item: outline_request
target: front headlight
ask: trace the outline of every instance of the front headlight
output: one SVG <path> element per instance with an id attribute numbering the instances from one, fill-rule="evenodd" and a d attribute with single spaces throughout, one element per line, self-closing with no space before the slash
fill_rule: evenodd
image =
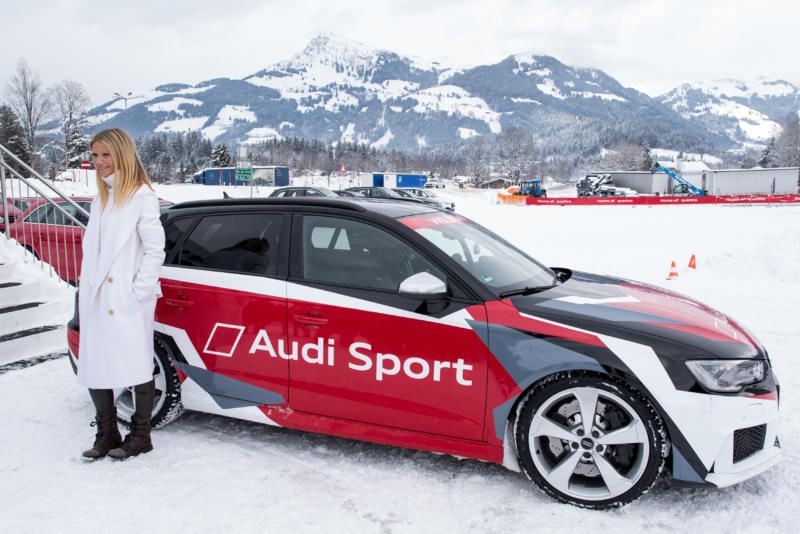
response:
<path id="1" fill-rule="evenodd" d="M 765 371 L 764 362 L 760 360 L 695 360 L 686 362 L 687 367 L 698 381 L 707 389 L 717 392 L 738 392 L 746 385 L 755 383 L 763 380 Z"/>

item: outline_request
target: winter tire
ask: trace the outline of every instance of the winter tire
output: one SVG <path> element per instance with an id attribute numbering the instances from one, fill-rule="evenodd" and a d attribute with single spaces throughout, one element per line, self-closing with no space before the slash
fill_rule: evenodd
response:
<path id="1" fill-rule="evenodd" d="M 544 382 L 532 389 L 520 404 L 514 430 L 520 465 L 527 476 L 544 492 L 561 501 L 589 508 L 600 509 L 621 506 L 636 499 L 653 485 L 663 469 L 665 461 L 666 435 L 662 420 L 643 396 L 629 387 L 606 377 L 587 375 L 563 375 Z"/>
<path id="2" fill-rule="evenodd" d="M 170 423 L 182 414 L 183 410 L 180 393 L 180 380 L 176 371 L 171 363 L 168 350 L 158 338 L 154 340 L 154 371 L 153 376 L 155 384 L 155 395 L 151 418 L 151 428 L 158 428 Z M 134 386 L 125 388 L 113 389 L 118 418 L 123 423 L 129 425 L 135 409 L 134 404 Z"/>

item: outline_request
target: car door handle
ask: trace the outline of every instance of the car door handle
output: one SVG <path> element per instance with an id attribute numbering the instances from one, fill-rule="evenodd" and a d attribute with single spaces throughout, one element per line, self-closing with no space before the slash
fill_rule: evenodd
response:
<path id="1" fill-rule="evenodd" d="M 178 298 L 164 298 L 165 303 L 170 306 L 179 309 L 186 309 L 190 307 L 194 304 L 194 301 L 188 300 L 188 298 L 183 296 L 179 296 Z"/>
<path id="2" fill-rule="evenodd" d="M 328 324 L 328 319 L 323 317 L 317 316 L 295 314 L 294 319 L 295 321 L 310 327 L 315 327 L 324 326 Z"/>

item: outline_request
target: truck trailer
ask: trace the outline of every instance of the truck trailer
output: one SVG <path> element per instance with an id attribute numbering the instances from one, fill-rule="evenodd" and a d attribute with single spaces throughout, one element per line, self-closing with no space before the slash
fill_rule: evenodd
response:
<path id="1" fill-rule="evenodd" d="M 713 170 L 703 172 L 703 181 L 709 194 L 714 195 L 770 194 L 793 194 L 798 193 L 798 182 L 800 178 L 800 168 L 796 167 L 782 168 L 735 169 Z"/>
<path id="2" fill-rule="evenodd" d="M 250 185 L 249 180 L 242 180 L 237 178 L 235 167 L 217 167 L 215 168 L 206 168 L 198 172 L 193 175 L 193 182 L 206 185 Z M 284 166 L 253 166 L 251 169 L 251 175 L 254 185 L 277 186 L 288 186 L 290 179 L 289 168 Z"/>
<path id="3" fill-rule="evenodd" d="M 377 173 L 363 172 L 359 174 L 359 180 L 358 185 L 369 187 L 378 187 L 401 188 L 407 187 L 412 188 L 423 188 L 429 177 L 424 174 Z"/>

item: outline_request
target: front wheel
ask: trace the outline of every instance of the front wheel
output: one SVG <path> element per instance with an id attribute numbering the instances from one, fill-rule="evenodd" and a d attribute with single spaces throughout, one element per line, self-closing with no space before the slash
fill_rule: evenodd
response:
<path id="1" fill-rule="evenodd" d="M 565 376 L 546 382 L 530 391 L 521 404 L 514 430 L 520 465 L 527 476 L 543 491 L 556 499 L 583 507 L 599 509 L 621 506 L 634 500 L 653 485 L 664 468 L 666 447 L 666 433 L 661 419 L 643 396 L 631 388 L 610 379 L 591 375 Z"/>

